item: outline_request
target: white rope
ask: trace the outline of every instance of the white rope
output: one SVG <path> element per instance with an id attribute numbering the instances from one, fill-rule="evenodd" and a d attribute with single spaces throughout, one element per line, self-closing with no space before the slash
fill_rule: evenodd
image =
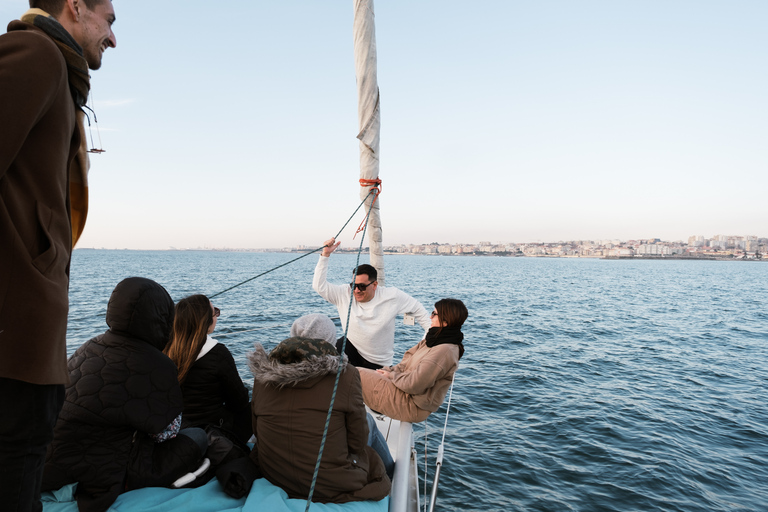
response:
<path id="1" fill-rule="evenodd" d="M 444 444 L 447 429 L 448 419 L 450 408 L 452 396 L 452 392 L 454 385 L 456 372 L 453 373 L 452 379 L 447 406 L 444 426 L 443 435 L 441 440 L 441 444 Z"/>
<path id="2" fill-rule="evenodd" d="M 426 500 L 427 492 L 428 468 L 428 455 L 427 450 L 428 446 L 427 431 L 427 424 L 428 416 L 424 423 L 425 430 L 424 437 L 424 489 L 423 493 L 424 499 L 424 506 L 423 510 L 426 512 L 427 508 L 427 498 Z"/>
<path id="3" fill-rule="evenodd" d="M 449 396 L 446 411 L 444 427 L 441 442 L 438 448 L 436 463 L 435 479 L 433 483 L 432 492 L 430 500 L 429 512 L 433 512 L 435 506 L 437 494 L 437 490 L 439 483 L 439 476 L 443 460 L 445 436 L 446 437 L 448 420 L 452 396 L 452 392 L 454 385 L 456 372 L 454 372 L 449 392 Z M 426 506 L 426 476 L 425 478 L 425 508 Z"/>

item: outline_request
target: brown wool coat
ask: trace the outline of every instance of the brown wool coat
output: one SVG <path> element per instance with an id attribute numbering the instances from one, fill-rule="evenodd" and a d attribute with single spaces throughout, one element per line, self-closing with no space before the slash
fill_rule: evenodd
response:
<path id="1" fill-rule="evenodd" d="M 80 145 L 80 134 L 76 127 L 76 109 L 69 90 L 66 62 L 56 44 L 42 31 L 25 23 L 14 21 L 8 27 L 9 33 L 0 36 L 0 201 L 0 376 L 38 384 L 64 384 L 68 382 L 66 359 L 66 331 L 68 308 L 69 265 L 72 245 L 69 193 L 69 167 Z"/>
<path id="2" fill-rule="evenodd" d="M 443 403 L 459 361 L 459 349 L 457 345 L 449 344 L 442 344 L 431 348 L 426 345 L 426 340 L 422 341 L 407 351 L 399 364 L 384 369 L 390 372 L 392 379 L 373 370 L 359 368 L 365 403 L 372 409 L 385 414 L 394 419 L 411 422 L 422 422 Z"/>
<path id="3" fill-rule="evenodd" d="M 330 356 L 316 357 L 294 364 L 272 364 L 262 346 L 257 344 L 254 352 L 249 355 L 250 368 L 254 375 L 252 407 L 253 413 L 253 430 L 258 440 L 250 456 L 259 466 L 265 478 L 285 490 L 290 498 L 307 499 L 316 462 L 339 359 Z M 345 361 L 331 418 L 328 435 L 312 501 L 327 503 L 341 503 L 366 500 L 380 500 L 389 494 L 391 484 L 380 457 L 367 444 L 368 428 L 357 369 Z"/>

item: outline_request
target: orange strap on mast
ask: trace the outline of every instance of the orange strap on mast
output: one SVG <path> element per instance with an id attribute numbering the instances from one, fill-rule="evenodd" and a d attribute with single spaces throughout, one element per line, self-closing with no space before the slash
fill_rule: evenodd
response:
<path id="1" fill-rule="evenodd" d="M 383 188 L 381 179 L 359 179 L 359 182 L 362 187 L 371 187 L 371 191 L 375 189 L 376 191 L 375 195 L 370 207 L 369 212 L 373 207 L 381 192 Z M 353 240 L 357 234 L 363 231 L 368 215 L 366 215 L 357 230 L 353 236 Z"/>

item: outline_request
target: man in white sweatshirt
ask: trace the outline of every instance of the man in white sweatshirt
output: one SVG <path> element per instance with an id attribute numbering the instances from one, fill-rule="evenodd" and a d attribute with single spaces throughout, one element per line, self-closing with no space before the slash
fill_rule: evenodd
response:
<path id="1" fill-rule="evenodd" d="M 355 282 L 345 285 L 335 285 L 327 282 L 327 274 L 329 257 L 341 243 L 332 238 L 324 243 L 324 247 L 314 273 L 313 288 L 319 295 L 337 307 L 343 329 L 347 323 L 347 315 L 350 303 L 350 287 L 354 286 L 354 300 L 351 307 L 347 342 L 345 351 L 352 365 L 373 369 L 389 366 L 393 363 L 395 322 L 397 315 L 408 314 L 413 315 L 426 332 L 431 324 L 429 314 L 420 302 L 395 287 L 378 286 L 376 268 L 366 264 L 358 266 Z M 340 350 L 342 339 L 337 342 L 337 349 Z"/>

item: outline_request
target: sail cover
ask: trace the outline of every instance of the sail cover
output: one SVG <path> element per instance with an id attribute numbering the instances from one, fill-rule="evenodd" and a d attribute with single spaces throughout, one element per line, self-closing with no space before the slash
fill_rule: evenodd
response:
<path id="1" fill-rule="evenodd" d="M 379 175 L 380 98 L 377 80 L 377 60 L 373 0 L 354 0 L 354 50 L 358 98 L 359 138 L 360 154 L 360 179 L 376 180 Z M 379 283 L 384 285 L 384 269 L 382 243 L 382 230 L 380 216 L 380 198 L 372 205 L 373 197 L 369 197 L 365 205 L 370 214 L 367 234 L 370 248 L 370 262 L 377 270 Z M 370 186 L 363 186 L 360 191 L 360 200 L 364 199 L 370 192 Z"/>

